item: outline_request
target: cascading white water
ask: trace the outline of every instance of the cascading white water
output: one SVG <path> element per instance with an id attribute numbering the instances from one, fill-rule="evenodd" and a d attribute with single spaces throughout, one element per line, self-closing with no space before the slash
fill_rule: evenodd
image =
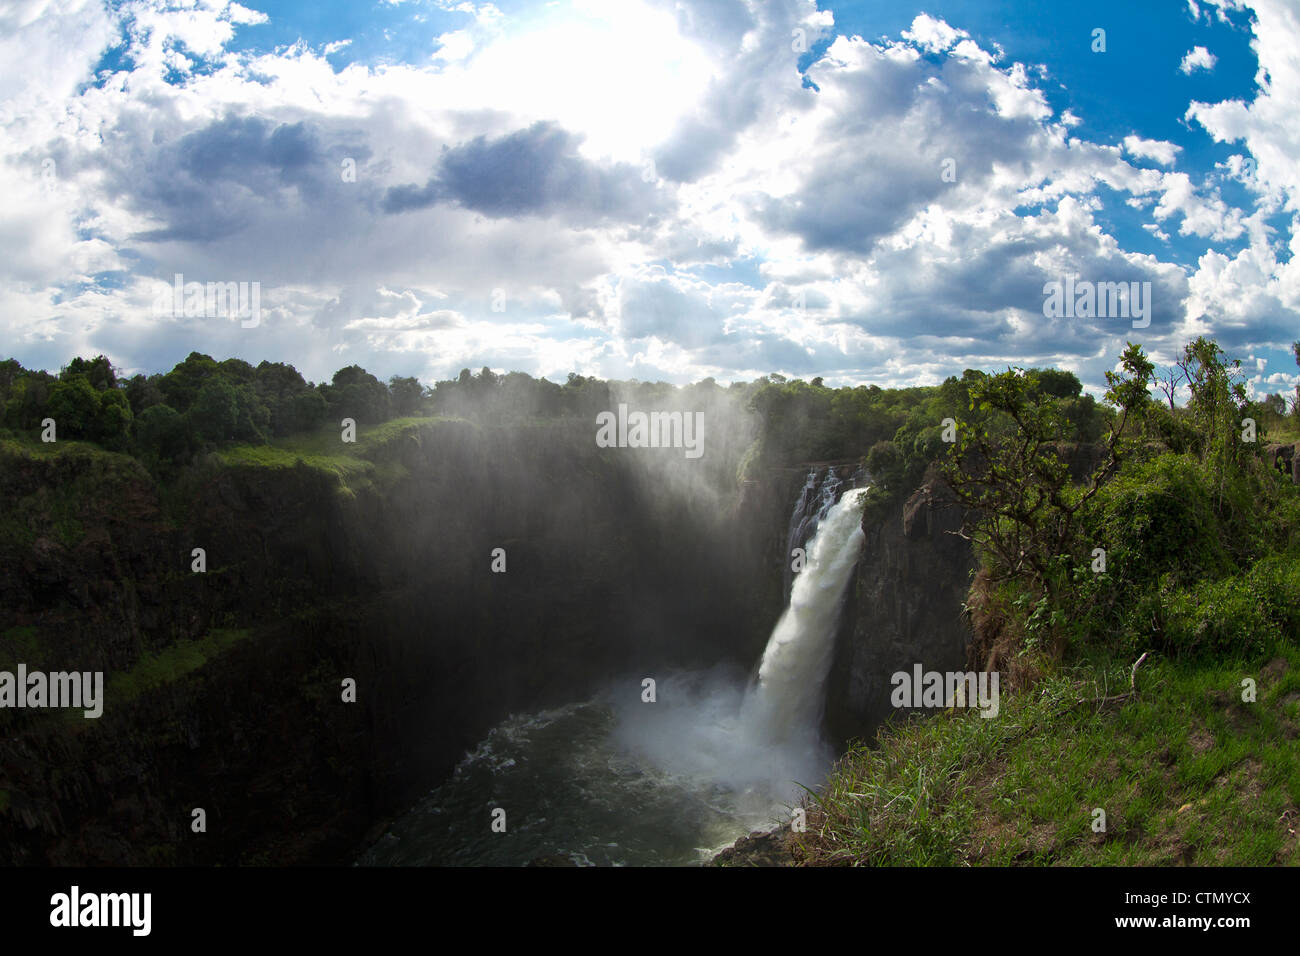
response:
<path id="1" fill-rule="evenodd" d="M 815 532 L 820 522 L 826 518 L 830 510 L 838 501 L 838 493 L 842 483 L 834 467 L 828 467 L 824 476 L 819 480 L 817 467 L 809 471 L 792 514 L 787 535 L 786 554 L 791 554 L 795 548 L 803 547 Z M 785 595 L 788 603 L 792 589 L 793 573 L 791 565 L 787 562 L 784 573 L 783 582 Z"/>
<path id="2" fill-rule="evenodd" d="M 583 863 L 675 865 L 700 861 L 751 830 L 788 820 L 788 808 L 801 798 L 800 784 L 817 786 L 831 765 L 833 754 L 818 732 L 840 608 L 863 542 L 859 504 L 865 489 L 847 491 L 836 503 L 833 471 L 819 494 L 814 475 L 804 490 L 795 519 L 818 518 L 803 570 L 795 576 L 789 604 L 769 637 L 756 680 L 746 691 L 742 674 L 726 671 L 658 674 L 656 702 L 645 702 L 638 673 L 595 699 L 542 713 L 512 717 L 500 725 L 459 765 L 454 776 L 394 825 L 359 861 L 379 865 L 517 864 L 539 856 L 562 855 Z M 512 824 L 506 835 L 489 833 L 486 807 L 508 807 Z"/>
<path id="3" fill-rule="evenodd" d="M 770 636 L 756 682 L 747 695 L 742 708 L 742 720 L 756 736 L 775 745 L 816 741 L 824 701 L 823 688 L 831 661 L 838 618 L 848 582 L 864 542 L 859 505 L 866 488 L 847 491 L 821 521 L 807 551 L 807 565 L 794 579 L 790 602 Z"/>

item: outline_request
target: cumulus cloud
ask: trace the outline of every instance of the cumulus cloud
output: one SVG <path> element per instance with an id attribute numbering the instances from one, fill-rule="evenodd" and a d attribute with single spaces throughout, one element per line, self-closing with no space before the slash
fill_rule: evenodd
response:
<path id="1" fill-rule="evenodd" d="M 0 154 L 11 177 L 0 222 L 0 301 L 12 345 L 26 360 L 61 365 L 72 351 L 102 350 L 128 368 L 162 368 L 193 350 L 292 361 L 317 379 L 354 360 L 379 372 L 444 377 L 465 366 L 677 380 L 750 377 L 769 371 L 893 385 L 937 381 L 970 365 L 1065 363 L 1095 385 L 1132 332 L 1122 319 L 1050 320 L 1043 315 L 1044 284 L 1062 277 L 1153 283 L 1153 316 L 1142 341 L 1167 351 L 1201 329 L 1258 352 L 1287 339 L 1300 307 L 1300 268 L 1294 265 L 1300 148 L 1293 103 L 1300 102 L 1300 18 L 1283 0 L 1251 0 L 1253 44 L 1260 63 L 1253 100 L 1190 104 L 1185 119 L 1240 152 L 1206 175 L 1179 167 L 1181 145 L 1132 133 L 1118 145 L 1083 138 L 1084 118 L 1048 98 L 1048 69 L 1014 62 L 955 23 L 921 13 L 894 39 L 837 35 L 833 13 L 810 0 L 658 0 L 547 5 L 525 20 L 488 5 L 446 0 L 431 6 L 454 19 L 430 28 L 420 62 L 334 67 L 325 59 L 345 42 L 252 52 L 233 41 L 263 15 L 234 3 L 25 1 L 0 11 Z M 200 281 L 261 281 L 264 318 L 258 329 L 149 314 L 151 284 L 179 273 Z M 1147 233 L 1164 244 L 1160 257 L 1132 252 L 1111 230 L 1112 201 Z M 1185 267 L 1165 257 L 1169 246 L 1195 239 L 1206 249 Z M 125 43 L 117 72 L 94 77 L 103 51 Z M 1184 73 L 1214 65 L 1200 46 L 1184 59 Z M 1280 255 L 1278 219 L 1290 217 L 1291 256 Z M 24 57 L 45 71 L 43 80 L 12 65 Z M 1222 14 L 1240 0 L 1202 0 Z M 1229 203 L 1244 185 L 1254 206 Z"/>
<path id="2" fill-rule="evenodd" d="M 1179 67 L 1180 71 L 1188 75 L 1197 70 L 1212 71 L 1218 59 L 1203 46 L 1196 46 L 1184 56 Z"/>
<path id="3" fill-rule="evenodd" d="M 576 150 L 581 139 L 552 123 L 538 123 L 528 128 L 493 139 L 481 136 L 468 143 L 449 148 L 441 156 L 437 173 L 422 186 L 401 185 L 388 188 L 383 201 L 383 210 L 390 213 L 424 208 L 439 203 L 453 203 L 494 218 L 559 214 L 579 223 L 614 219 L 640 221 L 663 206 L 660 195 L 637 167 L 625 163 L 603 166 L 584 159 Z"/>
<path id="4" fill-rule="evenodd" d="M 1294 253 L 1300 250 L 1300 130 L 1295 122 L 1295 103 L 1300 101 L 1300 10 L 1281 0 L 1255 0 L 1251 4 L 1252 47 L 1259 61 L 1255 95 L 1251 103 L 1236 99 L 1215 103 L 1193 102 L 1185 114 L 1221 143 L 1241 143 L 1250 155 L 1231 159 L 1229 167 L 1258 198 L 1258 209 L 1241 220 L 1250 242 L 1233 256 L 1210 248 L 1200 259 L 1189 281 L 1193 294 L 1188 304 L 1189 314 L 1203 316 L 1210 327 L 1235 343 L 1277 347 L 1293 339 L 1297 312 L 1300 308 L 1300 265 Z M 1281 258 L 1265 220 L 1282 213 L 1290 219 L 1289 255 Z M 1243 7 L 1237 0 L 1207 0 L 1220 16 Z"/>
<path id="5" fill-rule="evenodd" d="M 1125 151 L 1139 159 L 1149 159 L 1166 166 L 1172 165 L 1181 149 L 1178 145 L 1167 141 L 1147 140 L 1134 135 L 1129 135 L 1123 140 Z"/>

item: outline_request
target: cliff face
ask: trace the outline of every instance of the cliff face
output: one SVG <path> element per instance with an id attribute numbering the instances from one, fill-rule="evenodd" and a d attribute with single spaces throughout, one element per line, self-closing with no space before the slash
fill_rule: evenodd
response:
<path id="1" fill-rule="evenodd" d="M 4 862 L 36 864 L 346 862 L 377 826 L 445 778 L 461 755 L 507 714 L 575 700 L 614 678 L 627 677 L 633 690 L 660 669 L 755 658 L 772 623 L 752 583 L 765 577 L 753 539 L 737 521 L 780 524 L 782 517 L 718 502 L 682 492 L 624 450 L 596 449 L 588 428 L 537 426 L 485 429 L 447 421 L 410 430 L 372 450 L 365 480 L 341 480 L 321 466 L 268 467 L 210 463 L 161 488 L 132 460 L 94 451 L 2 456 L 0 669 L 104 670 L 107 683 L 103 717 L 92 721 L 60 711 L 0 711 L 0 838 Z M 189 568 L 194 547 L 206 549 L 207 573 Z M 207 812 L 206 834 L 190 829 L 195 807 Z M 356 680 L 356 703 L 342 701 L 342 679 Z M 506 573 L 491 571 L 495 548 L 505 549 Z"/>
<path id="2" fill-rule="evenodd" d="M 965 670 L 970 630 L 962 609 L 975 565 L 970 543 L 953 533 L 960 528 L 963 512 L 939 481 L 929 478 L 904 504 L 883 520 L 864 524 L 866 540 L 842 614 L 834 661 L 828 683 L 825 726 L 834 739 L 842 742 L 858 737 L 869 738 L 883 721 L 896 713 L 890 702 L 892 674 L 901 670 L 910 674 L 917 663 L 926 671 Z"/>

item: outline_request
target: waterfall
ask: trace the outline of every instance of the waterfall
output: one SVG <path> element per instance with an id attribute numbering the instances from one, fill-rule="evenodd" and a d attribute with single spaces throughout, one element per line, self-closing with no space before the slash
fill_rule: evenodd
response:
<path id="1" fill-rule="evenodd" d="M 823 477 L 819 480 L 816 466 L 810 469 L 791 516 L 787 534 L 786 557 L 783 585 L 788 605 L 790 597 L 793 574 L 790 558 L 795 548 L 803 547 L 837 501 L 842 483 L 834 467 L 828 467 Z"/>
<path id="2" fill-rule="evenodd" d="M 865 489 L 847 490 L 837 501 L 838 489 L 865 476 L 844 480 L 819 468 L 810 475 L 792 514 L 788 541 L 807 550 L 806 564 L 794 578 L 789 603 L 772 632 L 755 679 L 747 683 L 742 670 L 726 669 L 656 673 L 657 698 L 649 703 L 642 694 L 641 672 L 629 676 L 593 699 L 534 714 L 514 715 L 496 728 L 459 765 L 454 775 L 402 818 L 362 857 L 362 863 L 385 865 L 511 865 L 541 856 L 564 855 L 577 862 L 605 865 L 676 865 L 698 862 L 752 830 L 786 822 L 805 785 L 820 784 L 835 756 L 820 734 L 824 695 L 841 605 L 864 539 L 859 505 Z M 489 834 L 485 807 L 512 807 L 527 823 L 512 827 L 510 839 Z"/>
<path id="3" fill-rule="evenodd" d="M 823 688 L 830 666 L 841 604 L 864 540 L 859 504 L 867 489 L 850 490 L 826 511 L 807 550 L 807 564 L 794 580 L 789 604 L 772 632 L 763 655 L 756 683 L 749 691 L 743 704 L 743 721 L 756 733 L 775 745 L 816 740 L 824 702 Z"/>

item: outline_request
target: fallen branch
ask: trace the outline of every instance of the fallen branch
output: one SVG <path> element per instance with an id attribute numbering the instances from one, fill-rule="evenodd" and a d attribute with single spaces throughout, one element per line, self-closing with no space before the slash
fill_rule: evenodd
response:
<path id="1" fill-rule="evenodd" d="M 1133 664 L 1130 671 L 1130 691 L 1124 694 L 1112 696 L 1103 696 L 1099 698 L 1079 698 L 1074 705 L 1094 704 L 1100 707 L 1108 704 L 1122 702 L 1137 695 L 1135 682 L 1137 670 L 1151 652 L 1147 650 Z"/>

